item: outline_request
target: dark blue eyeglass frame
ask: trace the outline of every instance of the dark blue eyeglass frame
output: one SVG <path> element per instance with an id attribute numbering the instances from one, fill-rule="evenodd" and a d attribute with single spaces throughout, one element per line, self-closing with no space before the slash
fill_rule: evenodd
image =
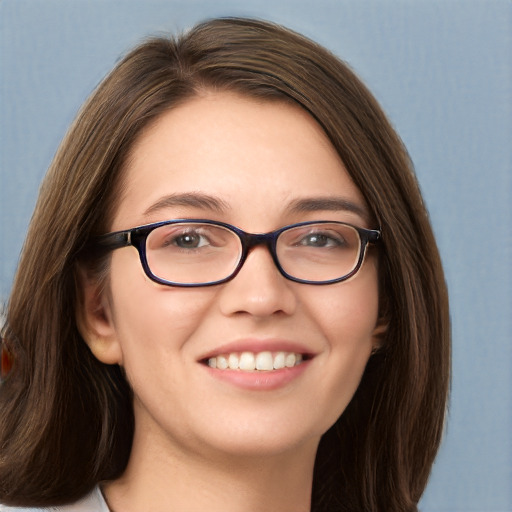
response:
<path id="1" fill-rule="evenodd" d="M 198 287 L 211 286 L 224 283 L 234 278 L 242 267 L 251 249 L 259 245 L 266 245 L 279 272 L 286 278 L 292 281 L 305 284 L 322 285 L 344 281 L 355 275 L 360 269 L 364 260 L 368 244 L 376 244 L 381 238 L 381 231 L 361 228 L 348 223 L 329 221 L 308 221 L 285 226 L 272 232 L 259 234 L 248 233 L 235 226 L 226 223 L 204 219 L 173 219 L 101 235 L 94 240 L 92 244 L 95 250 L 102 253 L 128 246 L 134 246 L 138 251 L 141 263 L 145 273 L 151 280 L 162 285 L 182 287 Z M 204 283 L 178 283 L 165 280 L 153 274 L 147 262 L 146 249 L 146 239 L 153 230 L 162 226 L 179 223 L 198 224 L 208 224 L 222 227 L 234 233 L 239 237 L 241 244 L 241 254 L 239 262 L 231 274 L 223 279 Z M 338 278 L 324 281 L 314 281 L 297 278 L 287 273 L 282 267 L 278 259 L 276 248 L 279 236 L 285 231 L 298 227 L 319 224 L 338 224 L 350 227 L 358 232 L 360 243 L 359 258 L 353 270 L 349 273 Z"/>

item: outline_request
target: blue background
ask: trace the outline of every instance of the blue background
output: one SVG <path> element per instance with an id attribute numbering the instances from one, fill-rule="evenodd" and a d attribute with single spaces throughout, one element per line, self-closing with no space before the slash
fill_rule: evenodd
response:
<path id="1" fill-rule="evenodd" d="M 6 302 L 17 260 L 42 177 L 60 141 L 82 101 L 125 51 L 149 34 L 177 32 L 206 17 L 222 15 L 250 15 L 278 21 L 320 42 L 349 62 L 377 96 L 411 153 L 439 242 L 450 290 L 454 341 L 452 395 L 446 436 L 421 505 L 422 511 L 512 512 L 512 229 L 512 2 L 504 0 L 337 0 L 212 1 L 48 0 L 0 0 L 0 302 Z"/>

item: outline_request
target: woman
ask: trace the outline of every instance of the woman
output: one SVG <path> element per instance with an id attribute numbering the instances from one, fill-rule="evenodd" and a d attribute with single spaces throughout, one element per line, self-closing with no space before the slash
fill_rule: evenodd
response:
<path id="1" fill-rule="evenodd" d="M 449 326 L 447 297 L 438 251 L 407 153 L 375 100 L 345 64 L 314 43 L 277 25 L 246 19 L 222 19 L 205 22 L 178 39 L 154 39 L 133 50 L 103 82 L 87 102 L 61 146 L 43 184 L 12 291 L 2 338 L 13 362 L 0 390 L 0 502 L 16 506 L 63 506 L 62 510 L 131 510 L 414 511 L 423 491 L 441 438 L 449 380 Z"/>

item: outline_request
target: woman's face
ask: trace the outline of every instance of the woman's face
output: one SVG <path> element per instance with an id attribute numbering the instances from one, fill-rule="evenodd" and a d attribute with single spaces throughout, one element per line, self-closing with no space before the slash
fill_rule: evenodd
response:
<path id="1" fill-rule="evenodd" d="M 336 421 L 354 395 L 375 341 L 378 308 L 377 263 L 370 255 L 357 275 L 346 282 L 328 285 L 299 284 L 284 278 L 276 268 L 265 245 L 252 249 L 241 271 L 230 281 L 219 285 L 189 289 L 156 284 L 145 277 L 136 248 L 128 247 L 113 251 L 108 289 L 97 304 L 90 290 L 88 302 L 89 345 L 101 361 L 121 364 L 133 389 L 136 427 L 160 447 L 191 451 L 262 455 L 316 446 L 322 434 Z M 370 229 L 366 205 L 325 134 L 311 117 L 297 107 L 277 102 L 261 102 L 229 92 L 203 94 L 164 114 L 140 136 L 128 163 L 112 230 L 121 230 L 144 224 L 178 218 L 209 219 L 229 223 L 251 233 L 268 232 L 292 223 L 315 220 L 342 221 Z M 292 368 L 267 371 L 211 368 L 207 363 L 208 358 L 237 356 L 245 352 L 256 355 L 263 352 L 303 355 L 305 360 Z"/>

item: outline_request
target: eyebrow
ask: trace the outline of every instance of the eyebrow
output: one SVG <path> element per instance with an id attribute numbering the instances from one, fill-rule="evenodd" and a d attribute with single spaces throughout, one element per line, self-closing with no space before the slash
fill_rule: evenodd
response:
<path id="1" fill-rule="evenodd" d="M 312 198 L 297 199 L 290 204 L 289 208 L 292 212 L 297 213 L 320 211 L 345 211 L 357 214 L 364 220 L 370 222 L 370 215 L 366 207 L 344 198 L 340 197 L 314 197 Z"/>
<path id="2" fill-rule="evenodd" d="M 144 216 L 148 216 L 163 209 L 179 206 L 193 207 L 210 210 L 215 212 L 222 213 L 230 209 L 229 205 L 220 199 L 209 195 L 197 192 L 189 192 L 191 193 L 175 194 L 171 194 L 163 197 L 144 211 Z"/>
<path id="3" fill-rule="evenodd" d="M 189 192 L 187 193 L 166 195 L 145 210 L 144 215 L 148 216 L 166 208 L 170 208 L 180 206 L 198 208 L 210 210 L 217 213 L 223 213 L 231 209 L 228 203 L 218 198 L 199 192 Z M 321 211 L 345 211 L 357 214 L 365 221 L 370 221 L 370 216 L 366 207 L 344 198 L 340 197 L 313 197 L 294 200 L 288 205 L 288 210 L 293 213 L 299 213 Z"/>

